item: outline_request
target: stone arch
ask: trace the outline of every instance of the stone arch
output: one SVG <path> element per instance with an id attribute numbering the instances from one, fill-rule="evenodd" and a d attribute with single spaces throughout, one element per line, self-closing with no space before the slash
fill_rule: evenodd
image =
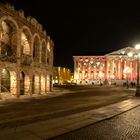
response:
<path id="1" fill-rule="evenodd" d="M 41 49 L 40 45 L 41 45 L 40 41 L 40 37 L 36 32 L 33 37 L 33 58 L 35 62 L 40 62 L 40 55 L 41 53 L 40 54 Z"/>
<path id="2" fill-rule="evenodd" d="M 21 41 L 21 50 L 22 54 L 31 55 L 32 53 L 31 54 L 32 50 L 32 34 L 30 30 L 27 26 L 23 26 L 21 29 L 21 35 L 20 33 Z"/>
<path id="3" fill-rule="evenodd" d="M 41 45 L 42 46 L 41 55 L 41 62 L 45 64 L 46 64 L 47 51 L 46 42 L 43 38 Z"/>
<path id="4" fill-rule="evenodd" d="M 0 45 L 1 43 L 0 52 L 1 56 L 3 56 L 2 58 L 5 60 L 12 61 L 10 62 L 15 62 L 16 60 L 17 47 L 18 43 L 18 33 L 19 29 L 17 24 L 15 20 L 11 17 L 9 16 L 5 16 L 1 18 L 0 19 Z"/>
<path id="5" fill-rule="evenodd" d="M 12 70 L 11 72 L 10 70 L 10 90 L 11 94 L 16 95 L 17 91 L 17 80 L 16 71 Z"/>
<path id="6" fill-rule="evenodd" d="M 40 85 L 41 83 L 40 87 L 41 85 L 41 94 L 43 94 L 47 91 L 45 91 L 46 82 L 45 78 L 45 74 L 41 74 L 40 76 L 41 80 Z"/>
<path id="7" fill-rule="evenodd" d="M 10 71 L 8 69 L 4 68 L 3 69 L 2 68 L 0 72 L 1 76 L 1 92 L 10 92 Z"/>
<path id="8" fill-rule="evenodd" d="M 29 75 L 31 75 L 29 73 L 23 70 L 20 72 L 20 95 L 23 95 L 28 94 L 29 96 L 30 92 L 31 84 L 31 80 Z"/>
<path id="9" fill-rule="evenodd" d="M 14 22 L 14 26 L 15 24 L 17 31 L 19 28 L 19 27 L 16 21 L 10 16 L 4 16 L 0 18 L 0 26 L 2 22 L 3 21 L 7 20 L 12 22 L 13 24 Z"/>

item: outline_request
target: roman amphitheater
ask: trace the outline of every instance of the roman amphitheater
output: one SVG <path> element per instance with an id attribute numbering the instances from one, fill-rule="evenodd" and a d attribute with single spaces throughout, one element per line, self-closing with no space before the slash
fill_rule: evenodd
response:
<path id="1" fill-rule="evenodd" d="M 41 25 L 35 18 L 31 17 L 24 17 L 24 10 L 15 10 L 14 6 L 10 4 L 4 4 L 0 3 L 0 99 L 5 99 L 13 97 L 18 98 L 24 95 L 30 96 L 35 95 L 46 94 L 52 90 L 53 54 L 53 42 Z"/>

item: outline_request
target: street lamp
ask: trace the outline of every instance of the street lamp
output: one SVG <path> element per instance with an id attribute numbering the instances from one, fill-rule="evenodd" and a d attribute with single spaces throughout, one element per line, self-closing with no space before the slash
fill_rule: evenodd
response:
<path id="1" fill-rule="evenodd" d="M 137 66 L 137 79 L 136 92 L 136 96 L 140 96 L 140 92 L 139 79 L 139 59 L 140 55 L 139 52 L 140 48 L 140 44 L 137 44 L 135 47 L 135 48 L 138 52 L 137 53 L 137 58 L 136 56 L 137 60 L 136 58 Z"/>

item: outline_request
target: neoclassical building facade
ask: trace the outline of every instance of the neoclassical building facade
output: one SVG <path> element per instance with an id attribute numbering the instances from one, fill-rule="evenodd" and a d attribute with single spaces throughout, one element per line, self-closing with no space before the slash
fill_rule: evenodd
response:
<path id="1" fill-rule="evenodd" d="M 137 50 L 135 48 L 129 47 L 127 47 L 110 53 L 103 56 L 73 56 L 74 64 L 74 79 L 77 84 L 95 84 L 98 82 L 102 81 L 114 82 L 117 84 L 123 84 L 126 80 L 130 82 L 135 82 L 136 84 L 137 74 L 137 56 L 139 55 Z M 140 71 L 139 74 L 140 76 Z"/>
<path id="2" fill-rule="evenodd" d="M 4 4 L 0 3 L 0 98 L 11 97 L 19 97 L 22 95 L 28 95 L 30 96 L 34 94 L 38 95 L 41 94 L 45 94 L 52 90 L 52 85 L 53 63 L 53 42 L 46 32 L 43 28 L 41 24 L 39 24 L 35 18 L 31 17 L 24 17 L 24 11 L 22 10 L 17 11 L 11 4 Z"/>

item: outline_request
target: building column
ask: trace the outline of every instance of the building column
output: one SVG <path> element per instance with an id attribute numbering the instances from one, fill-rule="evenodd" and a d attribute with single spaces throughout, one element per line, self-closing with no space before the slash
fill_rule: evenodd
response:
<path id="1" fill-rule="evenodd" d="M 31 38 L 31 59 L 32 61 L 31 66 L 35 65 L 34 64 L 34 62 L 33 51 L 34 49 L 33 38 Z"/>
<path id="2" fill-rule="evenodd" d="M 121 62 L 119 58 L 118 63 L 118 78 L 120 81 L 121 77 L 121 70 L 120 72 L 121 68 Z"/>
<path id="3" fill-rule="evenodd" d="M 116 75 L 115 76 L 116 78 L 114 79 L 118 80 L 118 60 L 115 60 L 115 70 L 116 74 L 115 72 Z"/>
<path id="4" fill-rule="evenodd" d="M 45 94 L 47 94 L 47 77 L 45 75 Z M 46 75 L 47 75 L 47 74 L 46 73 Z"/>
<path id="5" fill-rule="evenodd" d="M 109 60 L 106 60 L 106 76 L 108 81 L 109 79 L 109 71 L 108 67 L 109 63 Z"/>
<path id="6" fill-rule="evenodd" d="M 2 69 L 0 67 L 0 94 L 1 92 L 1 77 Z"/>
<path id="7" fill-rule="evenodd" d="M 2 27 L 0 25 L 0 47 L 1 45 L 2 35 Z M 0 48 L 0 55 L 1 53 L 1 47 Z"/>
<path id="8" fill-rule="evenodd" d="M 113 78 L 117 78 L 115 76 L 115 68 L 114 70 L 115 66 L 114 68 L 115 64 L 114 59 L 112 61 L 112 74 Z"/>
<path id="9" fill-rule="evenodd" d="M 136 60 L 132 60 L 132 69 L 133 67 L 132 72 L 132 79 L 135 80 L 136 80 Z"/>
<path id="10" fill-rule="evenodd" d="M 33 88 L 33 75 L 32 74 L 29 76 L 30 80 L 30 86 L 29 91 L 29 95 L 32 96 Z"/>
<path id="11" fill-rule="evenodd" d="M 53 46 L 51 46 L 50 55 L 50 66 L 53 66 L 54 57 L 53 54 Z M 47 53 L 47 52 L 46 51 L 46 53 Z"/>
<path id="12" fill-rule="evenodd" d="M 132 61 L 130 61 L 130 79 L 132 82 Z"/>
<path id="13" fill-rule="evenodd" d="M 39 94 L 41 94 L 41 73 L 39 76 Z"/>
<path id="14" fill-rule="evenodd" d="M 21 63 L 21 44 L 20 46 L 21 42 L 21 30 L 18 30 L 17 33 L 17 41 L 18 39 L 17 46 L 17 51 L 16 49 L 17 53 L 16 52 L 17 56 L 17 60 L 16 58 L 17 62 L 17 68 L 16 72 L 17 76 L 17 83 L 16 84 L 17 88 L 17 92 L 16 95 L 18 99 L 20 96 L 20 89 L 21 83 L 20 83 L 21 69 L 20 71 Z"/>
<path id="15" fill-rule="evenodd" d="M 120 73 L 120 79 L 123 80 L 124 79 L 123 75 L 124 65 L 124 60 L 122 58 L 121 62 Z"/>
<path id="16" fill-rule="evenodd" d="M 52 75 L 50 75 L 50 91 L 52 91 L 53 87 L 52 80 L 52 78 L 53 80 Z"/>
<path id="17" fill-rule="evenodd" d="M 17 91 L 16 95 L 18 99 L 20 96 L 20 71 L 18 67 L 17 69 L 17 74 L 16 72 L 17 76 L 17 81 L 16 85 Z"/>
<path id="18" fill-rule="evenodd" d="M 43 63 L 42 62 L 41 58 L 42 56 L 42 44 L 40 42 L 40 45 L 39 52 L 40 50 L 39 55 L 39 64 Z"/>
<path id="19" fill-rule="evenodd" d="M 76 77 L 77 79 L 76 74 L 77 76 L 76 67 L 76 61 L 74 57 L 74 81 L 75 79 L 77 83 Z"/>

